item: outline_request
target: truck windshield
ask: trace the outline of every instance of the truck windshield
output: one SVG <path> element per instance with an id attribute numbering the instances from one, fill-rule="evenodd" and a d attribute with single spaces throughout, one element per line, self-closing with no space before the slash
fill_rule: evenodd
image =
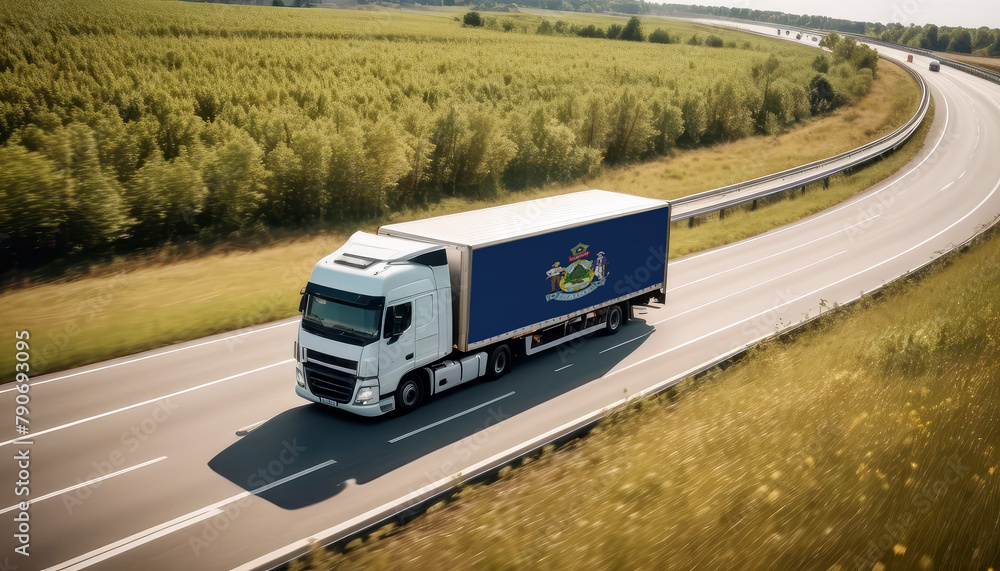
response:
<path id="1" fill-rule="evenodd" d="M 373 306 L 361 306 L 335 300 L 323 298 L 313 294 L 309 298 L 306 308 L 303 314 L 303 327 L 309 331 L 326 337 L 341 338 L 347 342 L 358 341 L 365 343 L 377 340 L 379 336 L 379 325 L 382 309 L 381 305 Z"/>

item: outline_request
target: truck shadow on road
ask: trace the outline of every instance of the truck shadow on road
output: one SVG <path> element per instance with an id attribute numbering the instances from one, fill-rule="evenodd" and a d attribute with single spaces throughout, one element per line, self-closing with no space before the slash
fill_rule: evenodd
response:
<path id="1" fill-rule="evenodd" d="M 211 469 L 242 488 L 285 509 L 301 508 L 331 498 L 351 486 L 364 485 L 429 454 L 428 459 L 413 468 L 421 474 L 409 474 L 397 483 L 389 483 L 394 497 L 418 490 L 450 475 L 479 459 L 514 445 L 521 440 L 511 440 L 495 425 L 583 385 L 597 381 L 646 342 L 654 328 L 640 320 L 632 320 L 612 337 L 590 337 L 517 362 L 511 373 L 496 382 L 474 382 L 430 398 L 421 408 L 404 417 L 365 418 L 317 404 L 305 404 L 278 414 L 215 456 L 208 464 Z M 380 497 L 386 493 L 385 486 L 372 490 Z"/>

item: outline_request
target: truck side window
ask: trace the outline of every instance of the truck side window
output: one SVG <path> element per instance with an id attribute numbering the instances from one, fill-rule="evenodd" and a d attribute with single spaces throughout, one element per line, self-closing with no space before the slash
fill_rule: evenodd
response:
<path id="1" fill-rule="evenodd" d="M 410 326 L 412 322 L 412 304 L 408 302 L 399 305 L 391 306 L 386 312 L 386 316 L 384 330 L 384 337 L 388 338 L 392 336 L 406 331 Z M 393 324 L 398 323 L 398 325 Z"/>

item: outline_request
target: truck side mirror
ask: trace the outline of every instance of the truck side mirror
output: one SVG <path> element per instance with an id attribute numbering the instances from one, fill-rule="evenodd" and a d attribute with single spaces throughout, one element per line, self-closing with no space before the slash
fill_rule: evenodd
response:
<path id="1" fill-rule="evenodd" d="M 300 293 L 300 300 L 298 309 L 299 313 L 303 313 L 306 309 L 307 295 L 305 294 L 304 289 Z"/>

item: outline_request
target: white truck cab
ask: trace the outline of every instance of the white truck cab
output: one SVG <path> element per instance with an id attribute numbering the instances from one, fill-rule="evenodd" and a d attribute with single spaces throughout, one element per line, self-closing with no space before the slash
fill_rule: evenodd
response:
<path id="1" fill-rule="evenodd" d="M 422 396 L 421 387 L 411 387 L 401 392 L 397 391 L 401 378 L 408 372 L 438 360 L 451 352 L 452 324 L 450 316 L 451 292 L 446 256 L 442 246 L 358 232 L 342 247 L 316 264 L 304 291 L 300 308 L 303 316 L 296 346 L 296 392 L 304 398 L 367 416 L 377 416 L 394 409 L 397 396 L 414 406 Z"/>

